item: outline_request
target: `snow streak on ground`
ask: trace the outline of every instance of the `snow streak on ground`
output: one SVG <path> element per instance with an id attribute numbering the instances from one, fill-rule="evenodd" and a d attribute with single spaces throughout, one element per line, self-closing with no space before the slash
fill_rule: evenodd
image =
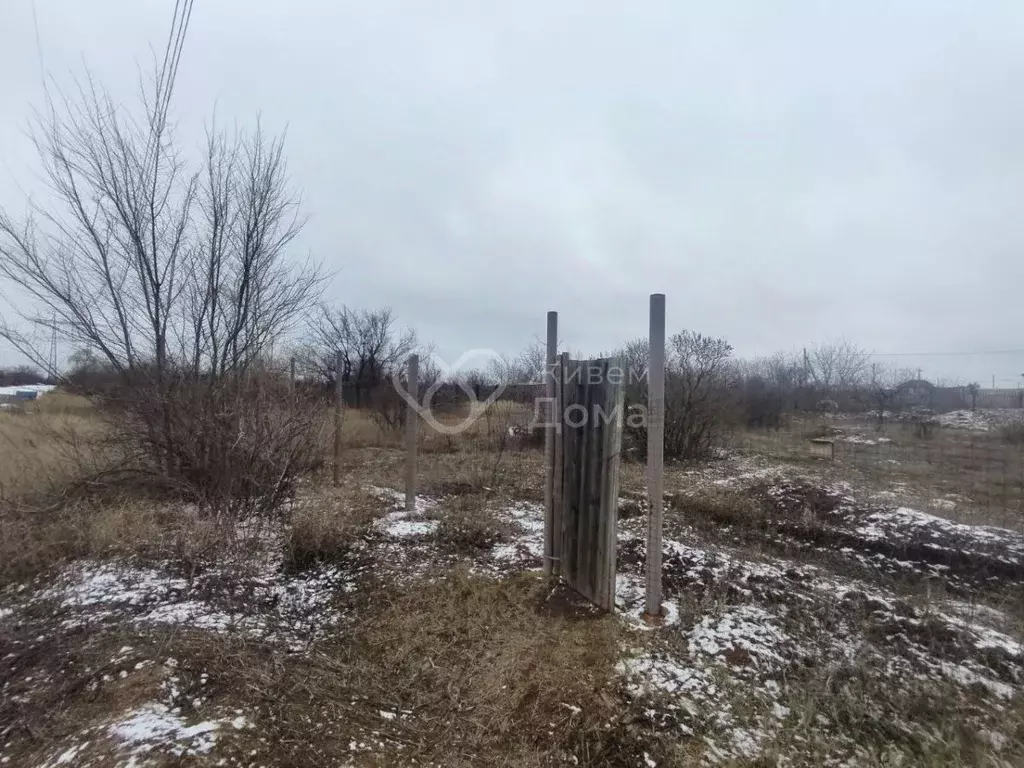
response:
<path id="1" fill-rule="evenodd" d="M 86 622 L 128 620 L 141 625 L 170 625 L 217 632 L 233 632 L 285 645 L 289 650 L 300 651 L 323 635 L 340 620 L 341 614 L 333 605 L 336 595 L 353 589 L 349 577 L 336 567 L 323 567 L 292 577 L 273 570 L 255 575 L 243 582 L 221 588 L 223 574 L 205 572 L 191 582 L 152 568 L 139 568 L 123 563 L 86 563 L 69 567 L 54 584 L 40 595 L 42 599 L 55 601 L 64 612 L 63 628 L 72 629 Z"/>
<path id="2" fill-rule="evenodd" d="M 996 712 L 1024 686 L 1024 651 L 1018 638 L 1005 632 L 1012 620 L 994 609 L 983 610 L 955 600 L 913 604 L 882 587 L 820 567 L 765 555 L 755 560 L 742 551 L 711 547 L 696 531 L 674 524 L 670 509 L 663 554 L 665 595 L 662 622 L 650 623 L 644 617 L 644 501 L 626 497 L 621 502 L 616 610 L 636 639 L 626 644 L 618 669 L 630 696 L 657 731 L 702 741 L 707 762 L 757 758 L 794 719 L 792 695 L 807 685 L 807 675 L 822 674 L 822 687 L 832 675 L 864 676 L 878 689 L 900 691 L 921 686 L 947 686 L 979 701 L 974 711 Z M 942 576 L 955 569 L 917 560 L 903 560 L 870 547 L 883 541 L 890 549 L 930 543 L 936 553 L 972 552 L 988 561 L 1019 558 L 1020 537 L 1011 531 L 958 524 L 907 508 L 865 507 L 856 499 L 854 489 L 842 483 L 822 487 L 794 478 L 794 468 L 732 462 L 695 471 L 694 493 L 712 486 L 733 493 L 754 492 L 799 523 L 832 526 L 851 546 L 835 547 L 834 554 L 883 574 L 894 568 Z M 474 571 L 501 575 L 515 569 L 539 567 L 543 527 L 541 505 L 521 504 L 498 509 L 499 517 L 517 524 L 519 534 L 474 558 Z M 387 517 L 389 534 L 402 542 L 403 555 L 422 563 L 444 558 L 433 535 L 405 540 L 390 527 L 403 513 Z M 858 758 L 859 746 L 851 740 L 833 758 L 836 763 Z M 820 713 L 817 725 L 822 729 L 839 728 Z M 985 717 L 977 714 L 977 727 L 985 727 Z"/>
<path id="3" fill-rule="evenodd" d="M 417 497 L 415 511 L 404 511 L 405 499 L 400 492 L 386 488 L 372 488 L 373 492 L 396 509 L 384 515 L 373 527 L 382 539 L 374 544 L 385 556 L 377 558 L 383 567 L 377 571 L 378 575 L 400 581 L 414 579 L 439 568 L 453 565 L 464 558 L 464 554 L 447 551 L 438 537 L 440 522 L 444 514 L 444 500 L 421 496 Z M 473 572 L 494 576 L 540 567 L 543 548 L 543 505 L 520 501 L 509 504 L 494 504 L 489 509 L 513 534 L 472 559 Z"/>
<path id="4" fill-rule="evenodd" d="M 780 559 L 751 560 L 727 551 L 714 552 L 666 539 L 664 549 L 666 603 L 676 605 L 671 614 L 685 617 L 653 632 L 638 632 L 635 643 L 627 644 L 619 669 L 630 692 L 659 731 L 703 738 L 708 762 L 738 758 L 755 759 L 776 737 L 791 715 L 791 692 L 815 687 L 808 678 L 851 675 L 867 678 L 880 689 L 898 690 L 924 685 L 948 685 L 982 701 L 982 710 L 997 711 L 1009 698 L 1024 691 L 1024 650 L 1019 639 L 978 620 L 978 611 L 965 613 L 964 603 L 940 603 L 922 607 L 908 603 L 889 591 L 809 565 L 799 565 Z M 641 584 L 643 541 L 626 531 L 620 546 L 620 558 L 628 572 L 619 575 L 619 584 Z M 986 620 L 1005 628 L 1012 623 L 1006 616 L 988 608 Z M 835 756 L 837 763 L 856 755 L 857 745 L 850 741 L 845 752 Z M 621 588 L 619 592 L 639 600 L 643 596 Z M 822 729 L 836 728 L 838 723 L 823 721 Z"/>
<path id="5" fill-rule="evenodd" d="M 1024 419 L 1024 410 L 1018 409 L 978 409 L 973 411 L 969 410 L 960 410 L 938 415 L 935 419 L 940 425 L 950 428 L 977 431 L 987 431 L 1004 426 L 1021 423 Z"/>
<path id="6" fill-rule="evenodd" d="M 794 697 L 847 678 L 894 694 L 926 685 L 969 703 L 964 716 L 975 729 L 989 728 L 988 717 L 1024 691 L 1024 647 L 1008 616 L 992 607 L 965 600 L 934 598 L 923 604 L 898 595 L 883 585 L 818 565 L 712 544 L 669 508 L 663 545 L 663 620 L 653 624 L 644 619 L 645 522 L 641 501 L 625 499 L 620 509 L 616 607 L 627 633 L 618 669 L 622 690 L 654 733 L 680 740 L 700 740 L 706 763 L 755 758 L 769 750 L 784 728 L 805 716 Z M 448 548 L 441 529 L 447 500 L 419 496 L 412 512 L 404 511 L 404 495 L 388 488 L 375 490 L 390 506 L 354 550 L 353 563 L 317 566 L 298 575 L 284 572 L 280 557 L 268 556 L 240 578 L 237 569 L 211 569 L 188 580 L 161 566 L 90 562 L 73 564 L 33 596 L 21 594 L 0 610 L 0 622 L 15 622 L 32 603 L 51 605 L 63 631 L 80 631 L 98 624 L 127 622 L 136 627 L 177 627 L 252 637 L 297 653 L 306 651 L 347 617 L 346 599 L 368 574 L 384 583 L 410 583 L 467 560 L 475 574 L 498 578 L 542 566 L 543 507 L 533 502 L 492 502 L 488 509 L 508 532 L 495 544 L 469 554 Z M 896 567 L 946 578 L 964 563 L 926 571 L 928 552 L 1009 565 L 1024 556 L 1019 535 L 1001 529 L 963 525 L 905 507 L 863 506 L 848 485 L 817 486 L 793 477 L 792 469 L 746 462 L 725 462 L 686 474 L 688 492 L 751 493 L 776 514 L 778 535 L 798 536 L 801 530 L 830 531 L 841 538 L 821 545 L 855 565 L 879 563 L 874 572 Z M 48 756 L 47 768 L 78 764 L 88 741 L 113 738 L 139 764 L 150 756 L 196 757 L 216 754 L 220 738 L 251 726 L 242 712 L 204 712 L 200 706 L 183 707 L 172 662 L 161 666 L 163 696 L 139 703 Z M 837 751 L 822 762 L 858 761 L 858 744 L 837 739 Z M 822 711 L 814 716 L 822 732 L 841 732 L 841 726 Z M 915 550 L 904 559 L 894 556 L 894 544 Z M 388 710 L 379 712 L 383 721 L 397 716 Z"/>
<path id="7" fill-rule="evenodd" d="M 56 768 L 63 766 L 121 765 L 132 767 L 164 763 L 169 759 L 199 758 L 210 753 L 224 734 L 246 731 L 254 727 L 241 711 L 227 712 L 207 712 L 202 696 L 195 696 L 186 702 L 181 691 L 176 659 L 168 658 L 156 671 L 160 678 L 159 693 L 154 699 L 135 706 L 117 717 L 90 724 L 83 728 L 75 744 L 55 750 L 51 757 L 41 763 L 40 768 Z M 122 648 L 116 661 L 123 661 L 135 649 L 128 646 Z M 134 665 L 135 672 L 153 665 L 148 660 Z M 129 671 L 122 671 L 121 679 L 129 677 Z M 185 715 L 186 708 L 193 714 Z"/>
<path id="8" fill-rule="evenodd" d="M 0 387 L 0 397 L 15 397 L 19 391 L 33 391 L 42 395 L 47 393 L 54 389 L 55 385 L 40 384 L 35 385 L 28 385 Z"/>
<path id="9" fill-rule="evenodd" d="M 940 517 L 905 507 L 892 510 L 884 510 L 868 514 L 859 521 L 855 532 L 869 541 L 896 540 L 902 539 L 922 541 L 929 547 L 938 551 L 945 550 L 964 552 L 990 551 L 991 557 L 1010 564 L 1019 564 L 1024 556 L 1024 538 L 1019 532 L 992 526 L 979 526 L 956 523 Z"/>

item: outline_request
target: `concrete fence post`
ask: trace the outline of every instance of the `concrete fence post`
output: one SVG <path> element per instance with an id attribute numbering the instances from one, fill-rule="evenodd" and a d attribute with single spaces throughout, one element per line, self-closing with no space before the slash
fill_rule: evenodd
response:
<path id="1" fill-rule="evenodd" d="M 665 336 L 665 294 L 650 294 L 650 305 L 647 434 L 647 488 L 650 507 L 647 543 L 646 576 L 646 598 L 645 611 L 648 617 L 661 616 L 662 585 L 662 555 L 664 440 Z"/>
<path id="2" fill-rule="evenodd" d="M 406 452 L 407 456 L 406 469 L 406 484 L 405 507 L 406 511 L 414 511 L 416 504 L 416 485 L 419 411 L 418 404 L 418 373 L 419 365 L 418 355 L 414 354 L 408 358 L 408 376 L 407 391 L 409 398 L 405 427 Z"/>
<path id="3" fill-rule="evenodd" d="M 343 393 L 342 370 L 342 354 L 339 350 L 335 356 L 334 408 L 334 439 L 333 484 L 339 487 L 341 479 L 342 428 Z"/>
<path id="4" fill-rule="evenodd" d="M 545 459 L 546 467 L 543 559 L 543 573 L 545 577 L 551 577 L 554 552 L 554 527 L 555 513 L 554 509 L 555 459 L 555 429 L 554 422 L 559 416 L 555 411 L 554 403 L 556 390 L 554 372 L 557 350 L 557 335 L 558 315 L 556 311 L 548 311 L 547 318 L 546 355 L 544 376 L 546 401 L 549 409 L 545 423 Z"/>

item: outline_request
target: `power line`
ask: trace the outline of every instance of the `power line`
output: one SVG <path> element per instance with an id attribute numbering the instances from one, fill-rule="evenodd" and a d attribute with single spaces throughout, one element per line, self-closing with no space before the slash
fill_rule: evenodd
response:
<path id="1" fill-rule="evenodd" d="M 1011 349 L 1009 350 L 986 350 L 952 351 L 914 352 L 871 352 L 870 356 L 958 356 L 981 355 L 1018 354 L 1024 354 L 1024 349 Z"/>
<path id="2" fill-rule="evenodd" d="M 44 94 L 48 93 L 47 89 L 45 68 L 41 43 L 41 38 L 36 4 L 36 0 L 32 1 L 32 13 L 39 68 L 41 83 Z"/>

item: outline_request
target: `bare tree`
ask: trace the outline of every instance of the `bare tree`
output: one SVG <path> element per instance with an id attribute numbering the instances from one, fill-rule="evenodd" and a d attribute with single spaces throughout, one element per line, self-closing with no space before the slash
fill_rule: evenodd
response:
<path id="1" fill-rule="evenodd" d="M 521 385 L 540 384 L 544 381 L 544 377 L 546 366 L 546 344 L 540 340 L 535 338 L 526 348 L 512 358 L 506 355 L 490 361 L 488 368 L 488 373 L 492 379 L 506 387 Z"/>
<path id="2" fill-rule="evenodd" d="M 429 350 L 421 348 L 414 330 L 398 328 L 397 318 L 390 308 L 375 310 L 357 310 L 344 306 L 337 309 L 322 304 L 311 322 L 304 360 L 314 373 L 332 383 L 339 374 L 355 406 L 363 405 L 387 379 L 402 370 L 410 354 L 418 352 L 425 357 Z M 335 371 L 337 353 L 341 354 L 342 371 Z"/>
<path id="3" fill-rule="evenodd" d="M 139 110 L 132 111 L 88 76 L 68 94 L 55 89 L 32 122 L 31 135 L 43 165 L 49 200 L 30 199 L 23 220 L 0 210 L 0 273 L 21 295 L 20 327 L 0 319 L 0 334 L 43 368 L 46 364 L 29 331 L 42 328 L 75 347 L 90 352 L 120 377 L 130 411 L 144 426 L 146 444 L 167 477 L 187 475 L 190 482 L 209 473 L 210 467 L 196 467 L 221 449 L 212 445 L 193 455 L 196 427 L 189 418 L 237 416 L 238 398 L 227 393 L 317 299 L 324 278 L 316 264 L 290 262 L 286 252 L 303 225 L 298 197 L 289 187 L 282 139 L 267 138 L 258 125 L 253 133 L 209 130 L 204 161 L 193 171 L 176 143 L 170 118 L 171 98 L 192 2 L 177 3 L 166 55 L 150 81 L 141 84 Z M 237 440 L 237 419 L 217 431 L 226 440 Z"/>
<path id="4" fill-rule="evenodd" d="M 909 368 L 890 367 L 876 364 L 873 369 L 870 382 L 871 401 L 877 418 L 878 430 L 884 427 L 887 416 L 899 406 L 900 385 L 905 382 L 914 379 L 916 375 L 916 370 Z"/>
<path id="5" fill-rule="evenodd" d="M 870 354 L 845 338 L 814 347 L 807 359 L 809 376 L 818 388 L 827 394 L 851 390 L 864 385 L 867 381 L 870 369 Z"/>
<path id="6" fill-rule="evenodd" d="M 778 352 L 772 355 L 739 362 L 736 366 L 741 385 L 740 390 L 741 406 L 748 426 L 779 428 L 783 424 L 786 413 L 797 407 L 803 374 L 802 362 L 794 355 L 784 352 Z"/>

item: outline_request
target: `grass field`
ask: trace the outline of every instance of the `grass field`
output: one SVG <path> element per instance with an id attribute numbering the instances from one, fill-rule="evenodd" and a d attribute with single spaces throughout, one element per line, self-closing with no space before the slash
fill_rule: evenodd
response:
<path id="1" fill-rule="evenodd" d="M 91 466 L 76 456 L 102 444 L 102 421 L 84 402 L 49 394 L 32 413 L 0 413 L 0 459 L 6 491 L 0 512 L 0 760 L 4 766 L 210 765 L 511 766 L 867 765 L 1008 766 L 1024 763 L 1024 536 L 1021 531 L 1019 451 L 996 434 L 940 429 L 925 439 L 896 424 L 883 433 L 855 419 L 836 422 L 836 461 L 812 460 L 806 443 L 816 419 L 783 432 L 738 434 L 713 461 L 667 468 L 663 585 L 667 619 L 654 628 L 641 617 L 646 509 L 642 464 L 622 464 L 616 614 L 597 615 L 571 594 L 541 580 L 543 454 L 521 433 L 531 414 L 522 406 L 503 402 L 459 436 L 422 431 L 419 500 L 413 512 L 401 510 L 402 439 L 359 410 L 345 413 L 341 488 L 319 475 L 305 481 L 285 520 L 217 528 L 184 505 L 122 492 L 53 494 Z"/>

